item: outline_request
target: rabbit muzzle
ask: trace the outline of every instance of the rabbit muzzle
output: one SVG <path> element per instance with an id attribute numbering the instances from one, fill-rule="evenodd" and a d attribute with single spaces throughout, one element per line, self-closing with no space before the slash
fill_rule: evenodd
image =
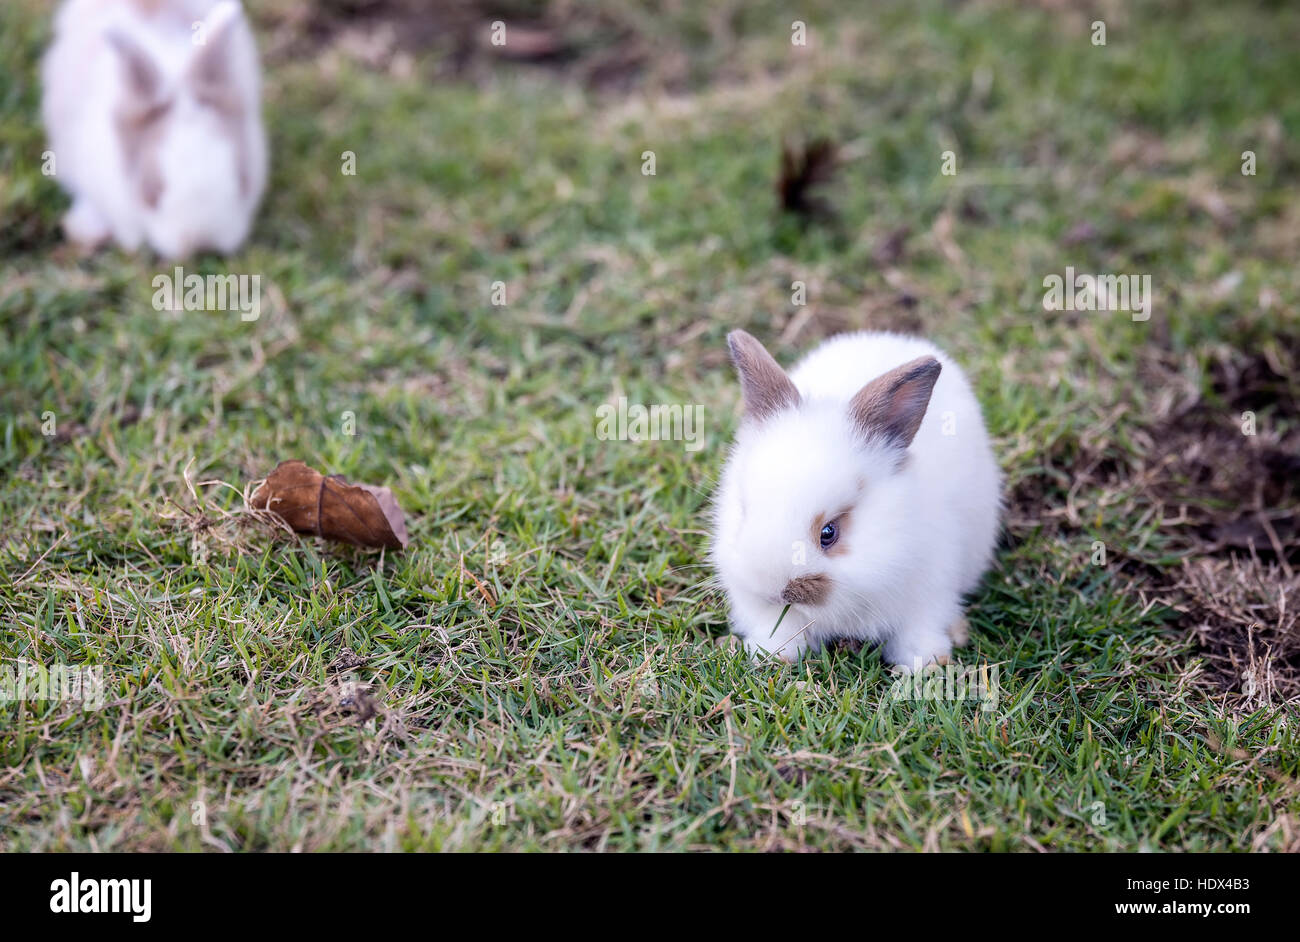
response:
<path id="1" fill-rule="evenodd" d="M 831 584 L 829 578 L 822 574 L 797 577 L 789 581 L 781 592 L 781 601 L 788 604 L 811 605 L 819 605 L 824 602 L 829 592 Z"/>

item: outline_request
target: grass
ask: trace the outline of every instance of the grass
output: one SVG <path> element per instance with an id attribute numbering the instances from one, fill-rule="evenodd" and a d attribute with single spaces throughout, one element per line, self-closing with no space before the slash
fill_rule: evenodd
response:
<path id="1" fill-rule="evenodd" d="M 42 699 L 0 703 L 0 846 L 7 850 L 530 850 L 587 849 L 1296 850 L 1300 816 L 1295 703 L 1245 704 L 1203 671 L 1196 636 L 1119 564 L 1091 565 L 1096 539 L 1117 558 L 1166 568 L 1164 516 L 1081 473 L 1100 441 L 1116 461 L 1139 461 L 1160 433 L 1162 386 L 1148 384 L 1150 362 L 1173 364 L 1189 393 L 1212 403 L 1215 350 L 1246 351 L 1296 327 L 1300 220 L 1297 10 L 1271 4 L 1137 3 L 1109 17 L 1107 46 L 1092 46 L 1087 18 L 1022 3 L 888 3 L 864 17 L 806 4 L 812 48 L 790 47 L 787 7 L 764 1 L 713 19 L 685 10 L 656 18 L 629 0 L 600 7 L 656 50 L 632 91 L 581 85 L 567 69 L 488 63 L 456 78 L 439 50 L 413 51 L 406 67 L 367 66 L 329 42 L 314 55 L 276 55 L 283 1 L 252 5 L 262 28 L 274 175 L 253 239 L 235 258 L 193 261 L 189 270 L 262 274 L 263 316 L 153 310 L 151 279 L 169 265 L 112 251 L 79 259 L 57 233 L 65 198 L 42 173 L 36 61 L 49 33 L 45 5 L 25 0 L 0 8 L 0 331 L 0 662 L 102 665 L 109 690 L 102 711 Z M 895 701 L 877 653 L 827 650 L 794 667 L 753 666 L 725 642 L 725 611 L 705 568 L 707 501 L 735 423 L 737 394 L 722 338 L 736 325 L 751 330 L 787 361 L 833 331 L 866 326 L 923 331 L 965 364 L 977 386 L 1006 472 L 1010 512 L 1005 546 L 973 605 L 967 662 L 999 666 L 1002 698 L 991 714 L 963 701 Z M 186 482 L 219 479 L 241 488 L 292 456 L 351 479 L 391 485 L 406 511 L 413 543 L 402 553 L 371 554 L 240 524 L 236 492 Z M 804 229 L 776 213 L 771 195 L 781 138 L 835 138 L 847 160 L 829 193 L 840 222 Z M 1152 318 L 1043 311 L 1041 279 L 1072 264 L 1079 271 L 1151 273 L 1158 297 Z M 705 443 L 599 441 L 595 409 L 617 400 L 705 404 Z M 958 176 L 938 174 L 943 150 L 958 154 Z M 808 308 L 791 306 L 793 280 L 808 284 Z M 1257 175 L 1241 175 L 1241 151 L 1257 152 Z M 342 151 L 356 153 L 357 176 L 340 174 Z M 1285 428 L 1292 417 L 1265 409 L 1260 421 Z M 644 150 L 656 152 L 656 176 L 641 175 Z M 490 303 L 498 279 L 510 303 Z"/>

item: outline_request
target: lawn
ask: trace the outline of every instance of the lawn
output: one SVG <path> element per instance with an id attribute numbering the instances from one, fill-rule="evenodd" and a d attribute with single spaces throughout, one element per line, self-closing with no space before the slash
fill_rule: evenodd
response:
<path id="1" fill-rule="evenodd" d="M 1095 17 L 1049 2 L 800 3 L 684 4 L 452 4 L 464 17 L 432 39 L 402 21 L 398 2 L 378 26 L 341 1 L 313 14 L 305 0 L 249 2 L 263 50 L 273 178 L 250 242 L 235 257 L 193 259 L 187 271 L 260 275 L 261 314 L 155 309 L 153 281 L 169 264 L 112 250 L 79 257 L 58 232 L 67 199 L 43 172 L 37 61 L 50 32 L 47 3 L 0 4 L 0 665 L 98 666 L 106 684 L 100 709 L 48 698 L 0 701 L 0 848 L 8 850 L 1300 850 L 1300 630 L 1297 626 L 1300 241 L 1300 9 L 1272 3 L 1108 3 Z M 865 327 L 923 332 L 963 363 L 976 385 L 1005 475 L 1006 527 L 996 565 L 969 606 L 973 640 L 960 661 L 997 671 L 999 700 L 898 699 L 877 651 L 838 646 L 789 667 L 752 663 L 727 640 L 725 606 L 707 568 L 708 504 L 739 412 L 724 335 L 747 328 L 786 365 L 826 335 Z M 284 534 L 243 511 L 246 488 L 287 458 L 391 489 L 405 510 L 410 545 L 378 553 Z M 1045 310 L 1044 278 L 1078 271 L 1150 275 L 1152 313 Z M 597 409 L 620 399 L 704 407 L 702 442 L 605 440 L 597 435 Z M 822 136 L 838 146 L 839 170 L 819 191 L 834 214 L 805 220 L 779 209 L 775 187 L 783 140 L 796 148 Z M 564 51 L 537 61 L 495 52 L 484 37 L 493 18 Z M 808 45 L 791 44 L 795 16 L 808 24 Z"/>

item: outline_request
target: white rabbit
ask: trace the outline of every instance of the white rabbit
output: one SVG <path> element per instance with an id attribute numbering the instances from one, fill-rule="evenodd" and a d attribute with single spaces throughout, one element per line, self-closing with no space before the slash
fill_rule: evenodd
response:
<path id="1" fill-rule="evenodd" d="M 260 71 L 254 38 L 239 2 L 228 0 L 66 0 L 56 18 L 54 40 L 43 61 L 43 113 L 57 178 L 74 200 L 63 222 L 66 236 L 90 248 L 110 238 L 129 251 L 144 242 L 161 256 L 175 260 L 200 250 L 235 251 L 247 235 L 267 178 L 267 148 L 260 106 Z"/>
<path id="2" fill-rule="evenodd" d="M 976 586 L 990 561 L 999 529 L 1000 476 L 975 395 L 959 367 L 933 345 L 921 339 L 886 333 L 861 332 L 833 337 L 804 358 L 788 376 L 755 338 L 738 329 L 727 337 L 741 383 L 745 412 L 720 483 L 714 514 L 711 557 L 730 604 L 732 629 L 753 653 L 770 652 L 788 661 L 832 638 L 882 641 L 885 660 L 905 671 L 947 661 L 953 640 L 965 641 L 962 596 Z"/>

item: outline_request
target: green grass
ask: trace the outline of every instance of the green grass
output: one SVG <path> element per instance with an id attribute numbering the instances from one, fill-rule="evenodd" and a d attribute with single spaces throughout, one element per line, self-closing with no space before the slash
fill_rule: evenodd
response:
<path id="1" fill-rule="evenodd" d="M 1112 568 L 1088 564 L 1093 539 L 1137 556 L 1158 556 L 1161 520 L 1087 487 L 1072 495 L 1073 461 L 1097 434 L 1120 454 L 1136 454 L 1161 391 L 1143 384 L 1145 358 L 1168 355 L 1203 393 L 1208 350 L 1294 327 L 1300 287 L 1298 10 L 1270 4 L 1137 3 L 1109 25 L 1107 47 L 1091 46 L 1086 21 L 1015 3 L 889 3 L 864 16 L 806 4 L 814 49 L 791 49 L 788 5 L 761 1 L 719 25 L 688 12 L 655 19 L 627 1 L 608 8 L 684 58 L 682 88 L 645 94 L 583 89 L 560 74 L 501 65 L 474 83 L 446 78 L 428 55 L 407 75 L 368 70 L 336 52 L 266 62 L 274 177 L 252 241 L 237 257 L 191 263 L 190 270 L 261 273 L 264 314 L 156 312 L 149 302 L 160 262 L 112 251 L 79 260 L 57 234 L 66 199 L 42 173 L 36 61 L 49 33 L 45 5 L 26 0 L 0 7 L 0 251 L 0 660 L 103 665 L 109 693 L 102 711 L 38 699 L 0 704 L 0 847 L 11 850 L 730 849 L 1245 850 L 1293 847 L 1300 811 L 1295 710 L 1237 710 L 1199 670 L 1192 639 Z M 968 702 L 896 702 L 877 653 L 823 652 L 790 669 L 752 665 L 726 644 L 723 600 L 706 586 L 706 508 L 737 414 L 723 336 L 736 325 L 752 330 L 786 361 L 834 330 L 870 326 L 924 331 L 964 363 L 977 384 L 1012 493 L 1042 493 L 1042 506 L 1017 522 L 971 610 L 973 642 L 962 660 L 1000 666 L 1001 701 L 991 714 Z M 414 539 L 405 552 L 374 555 L 223 521 L 193 534 L 177 508 L 195 509 L 184 475 L 245 485 L 287 458 L 395 489 Z M 772 186 L 782 136 L 836 138 L 849 158 L 831 192 L 840 224 L 802 230 L 774 212 Z M 1043 311 L 1042 278 L 1071 264 L 1081 271 L 1151 273 L 1158 295 L 1153 319 Z M 597 440 L 596 408 L 616 398 L 706 406 L 705 447 Z M 813 315 L 787 344 L 792 280 L 807 281 Z M 340 701 L 347 682 L 369 683 L 379 714 L 364 722 Z M 877 246 L 901 226 L 909 229 L 902 260 L 882 266 Z M 233 491 L 199 488 L 208 516 L 240 506 Z M 1085 220 L 1099 237 L 1067 249 L 1062 238 Z M 1067 499 L 1082 513 L 1075 528 L 1049 525 Z M 1206 191 L 1229 202 L 1230 221 L 1204 211 Z M 975 174 L 1018 172 L 1016 184 L 977 185 Z M 956 179 L 937 172 L 947 149 L 959 154 Z M 356 152 L 358 175 L 339 174 L 341 151 Z M 494 280 L 508 283 L 509 305 L 489 303 Z M 1238 171 L 1246 149 L 1258 152 L 1257 176 Z M 642 151 L 656 151 L 657 176 L 640 174 Z M 1213 286 L 1232 271 L 1242 279 L 1226 298 Z M 42 435 L 47 410 L 70 436 Z M 340 671 L 344 647 L 365 661 Z"/>

